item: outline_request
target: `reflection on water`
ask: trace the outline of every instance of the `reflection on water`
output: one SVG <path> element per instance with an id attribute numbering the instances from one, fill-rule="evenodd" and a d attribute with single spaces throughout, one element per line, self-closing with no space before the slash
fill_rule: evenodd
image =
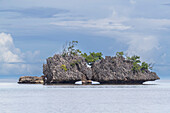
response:
<path id="1" fill-rule="evenodd" d="M 170 81 L 161 81 L 147 82 L 143 85 L 46 85 L 46 86 L 38 84 L 17 84 L 16 81 L 0 80 L 0 113 L 59 113 L 168 113 L 170 110 L 169 105 L 170 107 Z"/>

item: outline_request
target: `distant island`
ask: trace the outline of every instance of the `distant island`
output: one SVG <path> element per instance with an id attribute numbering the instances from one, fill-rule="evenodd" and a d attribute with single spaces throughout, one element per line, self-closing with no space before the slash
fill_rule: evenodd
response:
<path id="1" fill-rule="evenodd" d="M 104 58 L 101 56 L 104 55 L 100 52 L 90 52 L 89 54 L 85 53 L 74 47 L 78 44 L 78 41 L 73 41 L 68 43 L 64 46 L 61 54 L 56 54 L 52 57 L 47 58 L 47 63 L 43 65 L 43 73 L 44 75 L 40 77 L 30 76 L 26 76 L 20 77 L 18 84 L 19 83 L 30 83 L 37 84 L 35 83 L 46 84 L 75 84 L 75 82 L 80 81 L 84 84 L 91 84 L 92 81 L 96 81 L 101 83 L 99 84 L 141 84 L 144 82 L 148 81 L 152 81 L 160 79 L 155 72 L 151 72 L 153 65 L 145 62 L 140 62 L 140 57 L 135 55 L 130 57 L 126 55 L 125 57 L 124 52 L 117 52 L 115 56 L 107 56 Z"/>

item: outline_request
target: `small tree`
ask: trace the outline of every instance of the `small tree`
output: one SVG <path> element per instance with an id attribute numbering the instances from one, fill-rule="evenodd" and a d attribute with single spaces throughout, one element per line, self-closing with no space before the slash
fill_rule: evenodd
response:
<path id="1" fill-rule="evenodd" d="M 135 55 L 131 57 L 127 57 L 127 59 L 133 62 L 133 67 L 132 68 L 133 72 L 137 72 L 141 70 L 141 67 L 139 63 L 141 63 L 140 58 L 140 56 L 137 56 Z"/>
<path id="2" fill-rule="evenodd" d="M 78 43 L 78 41 L 72 41 L 68 43 L 66 43 L 63 47 L 62 56 L 71 55 L 79 55 L 77 54 L 82 52 L 78 49 L 75 49 L 75 45 L 76 47 Z"/>
<path id="3" fill-rule="evenodd" d="M 116 55 L 118 57 L 125 55 L 124 54 L 124 52 L 117 52 Z"/>
<path id="4" fill-rule="evenodd" d="M 142 61 L 141 70 L 144 74 L 145 70 L 147 70 L 149 69 L 149 67 L 148 63 L 144 62 L 143 63 Z"/>
<path id="5" fill-rule="evenodd" d="M 144 62 L 142 62 L 141 69 L 142 70 L 149 69 L 149 67 L 148 63 Z"/>
<path id="6" fill-rule="evenodd" d="M 133 65 L 132 70 L 134 73 L 140 71 L 141 67 L 138 63 L 134 62 Z"/>
<path id="7" fill-rule="evenodd" d="M 102 59 L 102 55 L 103 55 L 101 52 L 97 53 L 93 52 L 92 54 L 90 51 L 90 55 L 85 54 L 87 53 L 81 54 L 85 59 L 85 61 L 88 63 L 86 64 L 93 65 L 94 63 L 95 62 L 98 60 L 101 60 Z"/>
<path id="8" fill-rule="evenodd" d="M 150 70 L 148 69 L 152 70 L 153 68 L 153 64 L 149 64 L 145 62 L 142 62 L 142 64 L 139 63 L 141 63 L 140 58 L 140 56 L 139 56 L 133 55 L 135 56 L 129 57 L 127 55 L 127 59 L 133 62 L 133 67 L 132 68 L 133 72 L 137 72 L 141 70 L 143 72 L 146 70 Z"/>
<path id="9" fill-rule="evenodd" d="M 140 58 L 140 56 L 137 56 L 135 55 L 131 57 L 128 57 L 128 60 L 132 60 L 130 61 L 137 63 L 141 63 Z"/>
<path id="10" fill-rule="evenodd" d="M 152 64 L 153 63 L 149 64 L 145 62 L 142 62 L 141 69 L 143 73 L 145 69 L 146 70 L 152 70 L 154 65 Z"/>

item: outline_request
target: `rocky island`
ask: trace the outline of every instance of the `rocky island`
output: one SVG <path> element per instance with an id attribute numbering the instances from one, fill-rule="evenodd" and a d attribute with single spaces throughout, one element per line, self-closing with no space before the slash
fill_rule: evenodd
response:
<path id="1" fill-rule="evenodd" d="M 130 56 L 132 57 L 125 56 L 123 52 L 117 52 L 115 56 L 105 56 L 105 58 L 102 57 L 102 53 L 97 53 L 93 52 L 88 55 L 86 53 L 82 53 L 79 49 L 75 49 L 75 45 L 76 46 L 78 42 L 76 41 L 72 41 L 63 48 L 62 54 L 56 54 L 52 57 L 47 58 L 47 63 L 43 65 L 43 72 L 44 76 L 42 76 L 38 81 L 36 77 L 21 77 L 19 81 L 19 83 L 42 83 L 42 79 L 43 80 L 43 84 L 75 84 L 75 82 L 80 81 L 84 84 L 91 84 L 91 81 L 96 81 L 101 83 L 99 84 L 141 84 L 144 82 L 148 81 L 152 81 L 160 79 L 155 72 L 151 72 L 153 66 L 145 62 L 141 62 L 139 56 Z"/>
<path id="2" fill-rule="evenodd" d="M 22 76 L 19 78 L 19 82 L 17 83 L 22 84 L 43 84 L 44 83 L 43 76 L 39 77 L 35 76 Z"/>

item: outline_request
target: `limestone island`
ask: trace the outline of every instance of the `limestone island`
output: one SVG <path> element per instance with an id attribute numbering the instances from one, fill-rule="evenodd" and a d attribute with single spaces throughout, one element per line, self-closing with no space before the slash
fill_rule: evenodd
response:
<path id="1" fill-rule="evenodd" d="M 129 56 L 125 56 L 123 52 L 117 52 L 115 56 L 105 56 L 105 58 L 102 57 L 102 53 L 101 52 L 97 53 L 93 52 L 89 54 L 83 53 L 78 49 L 75 49 L 75 47 L 78 43 L 78 41 L 73 41 L 71 42 L 70 42 L 64 46 L 61 54 L 56 54 L 52 57 L 47 58 L 46 63 L 47 64 L 43 64 L 43 73 L 44 75 L 40 77 L 32 76 L 24 76 L 19 78 L 19 82 L 18 83 L 47 84 L 75 84 L 75 82 L 80 81 L 84 84 L 91 84 L 93 80 L 94 81 L 100 82 L 100 84 L 142 84 L 147 81 L 152 81 L 160 79 L 155 72 L 151 72 L 153 66 L 152 65 L 145 62 L 140 62 L 140 57 L 135 55 L 130 57 Z"/>

